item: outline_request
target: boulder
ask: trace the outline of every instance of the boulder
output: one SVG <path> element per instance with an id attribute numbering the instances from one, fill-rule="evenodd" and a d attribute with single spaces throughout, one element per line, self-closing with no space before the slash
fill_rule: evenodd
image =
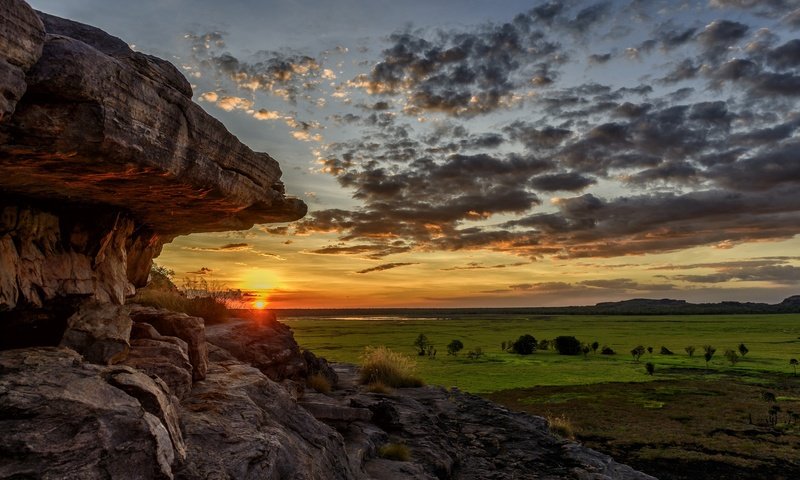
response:
<path id="1" fill-rule="evenodd" d="M 176 337 L 186 342 L 188 349 L 188 355 L 192 368 L 192 378 L 196 381 L 204 379 L 208 364 L 208 351 L 206 343 L 206 332 L 203 319 L 198 317 L 192 317 L 182 313 L 172 312 L 168 310 L 136 305 L 130 305 L 130 316 L 135 322 L 148 324 L 154 327 L 160 335 Z"/>
<path id="2" fill-rule="evenodd" d="M 80 353 L 90 362 L 105 365 L 109 365 L 121 362 L 127 357 L 130 346 L 129 341 L 132 323 L 126 308 L 118 305 L 91 302 L 82 305 L 78 311 L 67 320 L 67 328 L 61 341 L 61 346 L 68 347 Z"/>
<path id="3" fill-rule="evenodd" d="M 137 339 L 130 342 L 130 350 L 126 359 L 122 364 L 134 368 L 150 375 L 160 378 L 174 395 L 180 399 L 186 396 L 192 388 L 192 367 L 185 350 L 180 347 L 178 343 L 163 340 L 151 339 Z M 173 337 L 161 337 L 167 339 Z"/>
<path id="4" fill-rule="evenodd" d="M 330 480 L 358 478 L 350 468 L 341 436 L 333 429 L 320 422 L 296 404 L 285 390 L 256 369 L 236 361 L 211 363 L 206 379 L 195 384 L 190 395 L 183 400 L 181 414 L 188 450 L 187 463 L 176 473 L 178 479 L 194 479 L 198 478 L 263 479 Z"/>
<path id="5" fill-rule="evenodd" d="M 33 10 L 23 0 L 4 0 L 0 5 L 0 32 L 4 32 L 0 37 L 0 122 L 14 112 L 16 104 L 25 92 L 27 86 L 25 78 L 26 72 L 39 60 L 44 42 L 45 34 L 42 22 Z"/>
<path id="6" fill-rule="evenodd" d="M 128 367 L 104 367 L 83 362 L 79 354 L 67 348 L 43 347 L 0 351 L 0 443 L 0 478 L 153 479 L 173 478 L 172 468 L 183 457 L 183 442 L 174 403 L 158 383 Z"/>
<path id="7" fill-rule="evenodd" d="M 308 350 L 303 350 L 302 353 L 303 358 L 306 364 L 308 376 L 317 375 L 323 376 L 333 388 L 338 384 L 338 376 L 327 360 L 325 358 L 316 356 L 314 353 Z"/>
<path id="8" fill-rule="evenodd" d="M 206 330 L 206 337 L 207 341 L 227 351 L 238 360 L 249 364 L 259 369 L 272 380 L 279 381 L 285 379 L 305 379 L 308 373 L 305 359 L 298 346 L 289 327 L 281 323 L 272 315 L 265 314 L 257 318 L 234 321 L 227 323 L 208 326 Z"/>

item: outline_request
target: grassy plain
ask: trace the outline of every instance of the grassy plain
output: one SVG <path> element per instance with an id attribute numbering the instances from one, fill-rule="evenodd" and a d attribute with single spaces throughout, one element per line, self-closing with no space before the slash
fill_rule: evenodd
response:
<path id="1" fill-rule="evenodd" d="M 330 360 L 357 363 L 366 346 L 386 346 L 396 351 L 415 356 L 414 339 L 423 332 L 437 349 L 436 358 L 418 357 L 419 373 L 427 383 L 457 387 L 470 392 L 483 394 L 507 389 L 540 386 L 585 385 L 610 382 L 645 382 L 659 379 L 662 372 L 671 369 L 690 369 L 693 375 L 701 374 L 707 377 L 742 374 L 744 379 L 757 372 L 790 374 L 789 358 L 800 358 L 800 314 L 779 315 L 647 316 L 489 316 L 473 315 L 461 318 L 418 318 L 384 317 L 369 318 L 297 317 L 280 319 L 293 328 L 298 344 Z M 617 355 L 588 354 L 588 358 L 563 356 L 552 350 L 538 351 L 528 357 L 501 351 L 501 342 L 513 340 L 526 333 L 540 339 L 572 334 L 585 343 L 597 341 L 614 349 Z M 723 356 L 725 349 L 735 349 L 743 341 L 751 351 L 733 367 Z M 643 355 L 639 362 L 634 362 L 629 352 L 637 345 L 653 346 L 653 353 Z M 457 356 L 447 356 L 446 345 L 453 339 L 460 339 L 466 348 Z M 712 345 L 718 350 L 707 369 L 703 357 L 702 345 Z M 476 360 L 467 359 L 466 353 L 480 346 L 485 355 Z M 655 363 L 656 375 L 647 376 L 643 367 L 646 362 Z M 692 359 L 683 349 L 692 344 L 698 349 Z M 659 355 L 661 346 L 667 346 L 675 355 Z"/>
<path id="2" fill-rule="evenodd" d="M 281 319 L 292 327 L 299 344 L 331 360 L 357 363 L 366 346 L 384 346 L 417 358 L 419 375 L 430 384 L 456 387 L 485 396 L 513 409 L 564 420 L 576 439 L 621 461 L 664 480 L 716 478 L 735 479 L 800 479 L 800 415 L 800 377 L 794 376 L 788 359 L 800 357 L 800 315 L 657 316 L 492 316 L 472 315 L 455 318 L 372 318 L 298 317 Z M 571 334 L 586 344 L 596 341 L 617 351 L 616 355 L 561 356 L 551 349 L 524 356 L 501 351 L 500 342 L 514 340 L 527 332 L 539 339 Z M 413 341 L 422 332 L 437 348 L 436 358 L 416 357 Z M 734 366 L 724 357 L 725 349 L 735 349 L 743 341 L 750 351 Z M 466 345 L 460 356 L 447 356 L 445 346 L 455 338 Z M 653 346 L 653 354 L 646 353 L 635 363 L 629 351 L 636 345 Z M 703 345 L 713 345 L 718 351 L 707 367 L 703 357 Z M 465 353 L 480 346 L 485 356 L 470 360 Z M 646 375 L 645 362 L 655 363 L 655 375 Z M 693 359 L 683 350 L 688 344 L 697 347 Z M 659 355 L 661 346 L 667 346 L 675 355 Z M 779 408 L 774 422 L 769 421 L 770 409 Z M 775 394 L 775 401 L 764 401 L 764 392 Z"/>

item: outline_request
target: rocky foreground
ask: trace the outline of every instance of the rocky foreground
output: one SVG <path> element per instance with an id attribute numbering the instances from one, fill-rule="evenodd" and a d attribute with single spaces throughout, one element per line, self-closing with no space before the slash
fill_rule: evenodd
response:
<path id="1" fill-rule="evenodd" d="M 65 338 L 61 346 L 5 350 L 0 357 L 0 478 L 60 478 L 371 479 L 651 479 L 607 456 L 550 434 L 545 419 L 512 412 L 477 396 L 437 387 L 399 389 L 387 394 L 369 393 L 357 383 L 354 365 L 333 365 L 299 349 L 289 329 L 271 316 L 205 327 L 201 319 L 139 305 L 116 310 L 116 320 L 107 323 L 130 328 L 129 352 L 112 366 L 88 362 L 89 352 L 114 351 L 98 329 L 84 334 L 92 340 L 78 346 Z M 408 462 L 381 458 L 377 450 L 389 442 L 406 444 L 412 453 Z M 322 374 L 336 387 L 327 395 L 305 387 L 309 374 Z"/>

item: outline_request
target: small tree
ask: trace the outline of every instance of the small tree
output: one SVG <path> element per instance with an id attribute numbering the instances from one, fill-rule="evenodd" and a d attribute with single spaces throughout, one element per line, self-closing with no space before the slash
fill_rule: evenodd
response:
<path id="1" fill-rule="evenodd" d="M 414 342 L 413 345 L 417 348 L 419 357 L 426 355 L 429 344 L 429 340 L 425 334 L 420 333 Z"/>
<path id="2" fill-rule="evenodd" d="M 662 355 L 673 355 L 674 353 L 666 347 L 665 346 L 661 346 L 660 353 Z"/>
<path id="3" fill-rule="evenodd" d="M 738 347 L 738 350 L 741 356 L 743 357 L 750 351 L 744 343 L 740 343 Z"/>
<path id="4" fill-rule="evenodd" d="M 739 356 L 736 351 L 735 351 L 731 349 L 727 349 L 724 353 L 724 355 L 726 358 L 731 364 L 733 367 L 739 360 Z"/>
<path id="5" fill-rule="evenodd" d="M 651 362 L 647 362 L 645 366 L 646 372 L 648 375 L 653 376 L 655 368 L 654 364 Z"/>
<path id="6" fill-rule="evenodd" d="M 592 352 L 596 354 L 598 349 L 600 346 L 599 342 L 597 341 L 593 341 L 591 345 Z"/>
<path id="7" fill-rule="evenodd" d="M 588 354 L 592 349 L 590 345 L 583 345 L 581 348 L 582 353 L 583 353 L 585 358 L 588 359 Z"/>
<path id="8" fill-rule="evenodd" d="M 501 351 L 506 351 L 506 341 L 502 341 L 501 344 Z"/>
<path id="9" fill-rule="evenodd" d="M 711 360 L 715 354 L 716 350 L 713 346 L 709 345 L 705 345 L 703 348 L 705 353 L 704 354 L 704 358 L 706 365 L 707 369 L 708 368 L 708 364 Z"/>
<path id="10" fill-rule="evenodd" d="M 538 342 L 537 349 L 540 350 L 546 350 L 550 349 L 551 341 L 547 339 L 543 339 Z"/>
<path id="11" fill-rule="evenodd" d="M 630 351 L 632 352 L 630 352 L 635 362 L 638 362 L 640 358 L 645 352 L 645 347 L 641 345 L 640 345 Z"/>
<path id="12" fill-rule="evenodd" d="M 460 340 L 456 339 L 454 340 L 453 340 L 447 345 L 448 355 L 451 355 L 456 356 L 464 347 L 463 343 Z"/>
<path id="13" fill-rule="evenodd" d="M 617 353 L 611 347 L 607 346 L 603 346 L 601 350 L 601 354 L 606 355 L 613 355 Z"/>
<path id="14" fill-rule="evenodd" d="M 516 353 L 522 355 L 527 355 L 531 354 L 536 350 L 537 344 L 536 338 L 529 334 L 524 334 L 517 339 L 514 343 L 512 349 Z"/>
<path id="15" fill-rule="evenodd" d="M 653 347 L 652 346 L 648 346 L 647 348 L 647 352 L 652 355 L 653 351 Z"/>
<path id="16" fill-rule="evenodd" d="M 554 346 L 557 351 L 562 355 L 578 355 L 581 351 L 581 343 L 576 337 L 572 336 L 559 336 L 554 339 Z"/>
<path id="17" fill-rule="evenodd" d="M 794 371 L 794 376 L 796 376 L 796 372 L 798 363 L 798 361 L 796 358 L 792 358 L 791 360 L 790 358 L 789 364 L 793 367 Z"/>
<path id="18" fill-rule="evenodd" d="M 689 357 L 692 358 L 696 350 L 694 346 L 690 345 L 684 348 Z"/>

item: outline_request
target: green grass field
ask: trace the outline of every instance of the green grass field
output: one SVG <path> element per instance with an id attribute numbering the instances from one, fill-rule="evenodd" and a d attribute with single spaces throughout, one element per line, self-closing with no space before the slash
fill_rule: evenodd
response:
<path id="1" fill-rule="evenodd" d="M 357 363 L 365 347 L 383 345 L 418 359 L 419 372 L 428 384 L 455 386 L 474 393 L 487 393 L 501 390 L 534 386 L 583 385 L 610 382 L 643 382 L 656 380 L 670 369 L 694 369 L 693 374 L 712 375 L 742 374 L 743 379 L 762 372 L 790 374 L 789 358 L 800 358 L 800 315 L 657 316 L 473 316 L 466 318 L 359 318 L 299 317 L 280 319 L 293 328 L 298 344 L 330 360 Z M 515 340 L 526 332 L 540 339 L 572 334 L 585 343 L 597 341 L 614 349 L 618 354 L 612 356 L 590 353 L 586 359 L 582 356 L 562 356 L 552 350 L 538 351 L 531 355 L 523 356 L 501 351 L 501 342 Z M 436 358 L 416 357 L 413 341 L 423 332 L 437 349 Z M 723 356 L 725 349 L 735 349 L 743 341 L 751 351 L 733 367 Z M 453 339 L 460 339 L 466 346 L 457 357 L 447 355 L 446 345 Z M 637 364 L 629 353 L 636 345 L 653 346 L 653 354 L 645 353 Z M 702 345 L 716 346 L 717 352 L 706 370 Z M 466 352 L 479 346 L 486 355 L 476 360 L 467 359 Z M 656 364 L 656 373 L 653 377 L 646 375 L 644 365 L 647 361 Z M 689 358 L 684 349 L 689 344 L 698 348 L 693 358 Z M 662 345 L 676 353 L 670 356 L 658 354 Z"/>
<path id="2" fill-rule="evenodd" d="M 485 396 L 512 409 L 548 417 L 563 418 L 575 433 L 576 439 L 621 461 L 664 480 L 684 480 L 705 478 L 786 480 L 800 478 L 800 414 L 800 377 L 794 376 L 788 360 L 800 357 L 800 315 L 650 316 L 466 316 L 459 318 L 285 318 L 300 345 L 330 360 L 357 363 L 365 347 L 382 345 L 416 358 L 420 376 L 430 384 L 456 387 Z M 586 344 L 595 340 L 616 350 L 618 355 L 561 356 L 551 349 L 523 356 L 501 351 L 500 342 L 514 340 L 526 332 L 539 339 L 571 334 Z M 438 350 L 436 358 L 416 357 L 413 341 L 423 332 Z M 750 352 L 733 367 L 724 357 L 725 349 L 735 349 L 744 341 Z M 453 338 L 461 340 L 466 348 L 456 357 L 446 355 L 446 346 Z M 653 346 L 653 354 L 645 353 L 637 364 L 629 353 L 636 345 Z M 703 356 L 702 345 L 712 345 L 718 350 L 707 368 Z M 478 346 L 486 353 L 481 359 L 471 360 L 464 354 Z M 645 374 L 646 362 L 655 363 L 655 376 Z M 690 344 L 698 349 L 691 359 L 683 349 Z M 661 345 L 671 349 L 675 355 L 659 355 Z M 769 421 L 770 410 L 779 408 L 775 421 Z M 775 401 L 764 400 L 766 391 L 775 396 Z"/>

